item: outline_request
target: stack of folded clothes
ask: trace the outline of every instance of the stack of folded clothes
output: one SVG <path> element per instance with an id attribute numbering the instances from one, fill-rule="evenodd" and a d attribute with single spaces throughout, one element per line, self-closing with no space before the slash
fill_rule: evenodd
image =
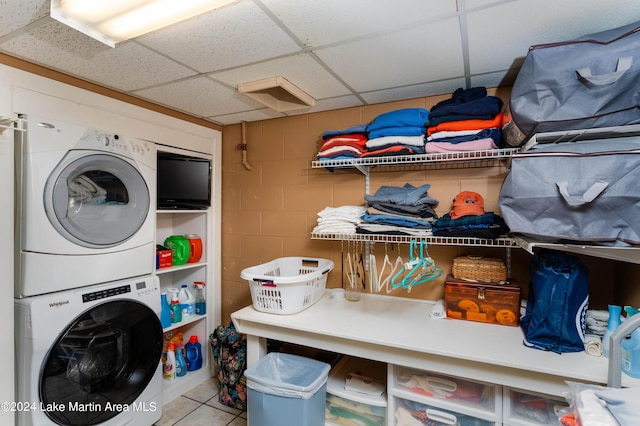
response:
<path id="1" fill-rule="evenodd" d="M 495 239 L 505 234 L 510 231 L 503 219 L 503 218 L 493 212 L 485 212 L 484 207 L 484 199 L 480 194 L 470 191 L 463 191 L 456 196 L 453 202 L 453 209 L 448 213 L 437 219 L 432 225 L 432 231 L 434 236 L 454 237 L 471 237 L 487 239 Z"/>
<path id="2" fill-rule="evenodd" d="M 364 195 L 367 203 L 367 212 L 361 217 L 361 222 L 357 227 L 357 233 L 369 233 L 399 235 L 426 236 L 431 236 L 431 221 L 437 217 L 434 207 L 439 202 L 427 194 L 430 184 L 425 184 L 419 187 L 415 187 L 408 183 L 401 187 L 389 186 L 382 186 L 374 195 Z"/>
<path id="3" fill-rule="evenodd" d="M 495 96 L 487 96 L 486 87 L 476 87 L 469 89 L 458 89 L 453 93 L 451 98 L 440 102 L 431 109 L 425 147 L 427 153 L 488 150 L 497 148 L 501 145 L 503 115 L 502 110 L 503 103 L 501 99 Z"/>
<path id="4" fill-rule="evenodd" d="M 317 157 L 319 161 L 346 159 L 355 158 L 360 158 L 366 150 L 366 143 L 368 139 L 366 129 L 366 125 L 358 125 L 342 130 L 332 130 L 323 132 L 323 142 Z"/>
<path id="5" fill-rule="evenodd" d="M 364 157 L 402 155 L 419 154 L 424 153 L 424 139 L 426 132 L 426 124 L 429 120 L 429 111 L 422 108 L 405 108 L 378 115 L 372 122 L 367 125 L 368 141 L 366 142 L 367 152 L 362 155 Z"/>
<path id="6" fill-rule="evenodd" d="M 340 207 L 327 207 L 318 213 L 317 225 L 313 228 L 313 233 L 355 234 L 357 226 L 361 222 L 361 218 L 366 212 L 366 208 L 362 206 L 342 206 Z"/>

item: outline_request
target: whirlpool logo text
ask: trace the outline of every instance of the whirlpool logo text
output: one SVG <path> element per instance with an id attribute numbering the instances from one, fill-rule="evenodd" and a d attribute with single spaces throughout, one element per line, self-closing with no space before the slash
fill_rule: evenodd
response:
<path id="1" fill-rule="evenodd" d="M 63 300 L 65 301 L 60 301 L 51 303 L 48 305 L 52 308 L 56 308 L 61 307 L 65 305 L 69 304 L 69 300 Z"/>

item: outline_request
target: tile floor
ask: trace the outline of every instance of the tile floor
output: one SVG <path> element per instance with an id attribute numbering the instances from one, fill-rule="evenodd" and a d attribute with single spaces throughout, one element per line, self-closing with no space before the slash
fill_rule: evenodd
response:
<path id="1" fill-rule="evenodd" d="M 212 378 L 163 406 L 163 415 L 161 419 L 154 424 L 157 426 L 247 426 L 246 411 L 241 411 L 224 405 L 220 403 L 218 398 L 219 386 L 217 379 Z"/>

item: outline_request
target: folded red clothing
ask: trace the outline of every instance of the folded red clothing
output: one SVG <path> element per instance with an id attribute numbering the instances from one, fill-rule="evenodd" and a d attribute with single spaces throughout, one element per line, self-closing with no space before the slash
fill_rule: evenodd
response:
<path id="1" fill-rule="evenodd" d="M 498 113 L 493 119 L 487 120 L 479 120 L 475 119 L 444 122 L 437 125 L 428 127 L 427 130 L 427 135 L 429 136 L 435 132 L 444 131 L 478 130 L 489 128 L 502 128 L 503 113 Z"/>

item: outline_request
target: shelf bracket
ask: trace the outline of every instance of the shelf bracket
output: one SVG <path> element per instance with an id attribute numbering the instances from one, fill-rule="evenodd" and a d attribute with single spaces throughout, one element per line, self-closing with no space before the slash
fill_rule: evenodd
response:
<path id="1" fill-rule="evenodd" d="M 369 167 L 357 164 L 353 166 L 364 175 L 365 179 L 365 194 L 369 194 L 370 190 L 370 174 Z"/>

